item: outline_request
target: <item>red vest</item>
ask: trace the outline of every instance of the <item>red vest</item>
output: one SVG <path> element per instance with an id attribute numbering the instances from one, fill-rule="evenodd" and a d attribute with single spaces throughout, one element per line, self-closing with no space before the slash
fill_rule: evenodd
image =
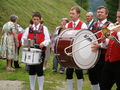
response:
<path id="1" fill-rule="evenodd" d="M 92 32 L 95 33 L 101 30 L 102 27 L 98 27 L 98 23 L 96 22 L 93 27 Z M 102 36 L 102 33 L 100 32 L 95 35 L 99 38 Z M 109 26 L 110 22 L 107 21 L 107 23 L 106 21 L 104 25 L 107 27 Z M 106 53 L 106 49 L 102 49 L 102 50 L 101 54 L 105 54 Z M 102 40 L 101 38 L 98 42 L 100 43 L 104 41 Z"/>
<path id="2" fill-rule="evenodd" d="M 21 40 L 23 33 L 18 33 L 18 37 L 19 45 L 18 47 L 22 46 L 21 45 L 20 41 L 21 43 Z"/>
<path id="3" fill-rule="evenodd" d="M 42 27 L 41 25 L 38 30 L 40 31 L 37 33 L 36 34 L 36 39 L 35 43 L 38 44 L 39 44 L 45 40 L 44 34 L 44 30 L 43 25 Z M 34 40 L 34 35 L 35 35 L 34 31 L 32 27 L 30 27 L 29 30 L 28 39 Z M 40 28 L 41 26 L 42 28 L 40 30 Z"/>
<path id="4" fill-rule="evenodd" d="M 110 62 L 114 62 L 120 60 L 120 48 L 116 43 L 114 40 L 110 39 L 108 46 L 107 52 L 106 55 L 106 59 L 105 57 L 106 61 L 109 60 Z M 112 36 L 116 37 L 118 40 L 117 33 L 115 32 L 111 34 L 113 35 Z"/>
<path id="5" fill-rule="evenodd" d="M 99 31 L 103 28 L 102 27 L 98 27 L 98 23 L 96 22 L 93 27 L 92 32 L 95 33 Z M 109 21 L 105 22 L 104 26 L 105 25 L 107 28 L 109 26 L 110 22 Z M 101 37 L 102 33 L 100 32 L 98 33 L 97 33 L 97 37 L 100 38 Z M 99 41 L 101 43 L 102 42 L 101 38 Z"/>
<path id="6" fill-rule="evenodd" d="M 68 28 L 67 26 L 68 29 L 73 28 L 75 30 L 80 30 L 83 23 L 82 21 L 79 21 L 78 25 L 74 28 L 73 27 L 73 23 L 71 22 L 68 23 Z"/>

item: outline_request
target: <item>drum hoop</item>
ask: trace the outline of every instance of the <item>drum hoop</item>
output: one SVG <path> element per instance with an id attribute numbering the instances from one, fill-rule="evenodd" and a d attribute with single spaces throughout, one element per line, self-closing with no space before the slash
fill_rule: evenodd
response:
<path id="1" fill-rule="evenodd" d="M 98 55 L 94 64 L 93 65 L 92 64 L 90 68 L 85 68 L 88 69 L 93 68 L 97 63 L 99 59 L 101 52 L 100 48 L 97 52 L 98 54 Z M 81 29 L 80 32 L 79 31 L 77 35 L 83 31 L 84 30 L 90 32 L 92 32 L 94 34 L 92 31 L 85 29 Z M 77 66 L 79 67 L 76 62 L 75 60 L 74 60 Z M 74 44 L 74 42 L 76 38 L 74 38 L 73 42 Z M 95 36 L 97 39 L 99 38 L 95 35 Z M 72 50 L 73 52 L 73 48 L 72 46 Z M 74 54 L 71 55 L 74 56 Z M 99 43 L 98 40 L 97 42 Z M 83 69 L 82 67 L 81 69 Z M 73 58 L 74 58 L 74 57 L 73 56 Z"/>
<path id="2" fill-rule="evenodd" d="M 73 28 L 69 29 L 66 29 L 62 31 L 59 35 L 57 39 L 61 36 L 67 31 L 73 30 L 71 29 Z"/>
<path id="3" fill-rule="evenodd" d="M 94 66 L 90 67 L 91 68 L 92 68 L 96 65 L 99 60 L 101 53 L 101 49 L 99 49 L 98 52 L 98 57 L 96 59 L 96 63 L 95 61 Z M 92 32 L 93 31 L 87 30 L 93 33 L 97 39 L 98 39 L 97 35 Z M 98 42 L 99 44 L 99 41 Z"/>
<path id="4" fill-rule="evenodd" d="M 40 51 L 31 51 L 33 50 L 28 51 L 28 49 L 29 48 L 23 48 L 23 51 L 25 51 L 36 53 L 34 52 L 39 53 L 43 52 L 41 51 L 43 50 L 37 49 Z M 31 49 L 35 49 L 37 48 L 33 48 Z M 27 49 L 27 50 L 26 50 L 26 49 Z"/>
<path id="5" fill-rule="evenodd" d="M 58 43 L 59 39 L 60 41 L 60 36 L 61 36 L 66 32 L 70 30 L 72 30 L 72 28 L 70 29 L 66 29 L 61 32 L 57 38 L 55 43 L 55 47 L 56 49 L 58 45 Z M 56 52 L 58 52 L 57 49 L 54 50 L 54 51 L 56 55 L 60 55 Z"/>

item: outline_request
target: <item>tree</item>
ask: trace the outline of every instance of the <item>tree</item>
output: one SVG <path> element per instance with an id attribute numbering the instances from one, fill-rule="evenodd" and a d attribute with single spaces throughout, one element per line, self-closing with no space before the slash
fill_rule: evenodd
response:
<path id="1" fill-rule="evenodd" d="M 113 22 L 117 21 L 116 20 L 116 13 L 118 9 L 119 5 L 119 0 L 113 0 L 115 1 L 111 0 L 105 0 L 107 8 L 108 8 L 109 12 L 109 14 L 108 19 Z"/>
<path id="2" fill-rule="evenodd" d="M 88 10 L 89 6 L 89 1 L 87 0 L 74 0 L 77 4 L 86 10 Z"/>

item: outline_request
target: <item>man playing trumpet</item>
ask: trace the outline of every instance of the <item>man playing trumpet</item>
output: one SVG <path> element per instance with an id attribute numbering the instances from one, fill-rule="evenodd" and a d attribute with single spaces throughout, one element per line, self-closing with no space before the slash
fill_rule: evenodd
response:
<path id="1" fill-rule="evenodd" d="M 104 64 L 105 60 L 105 56 L 106 50 L 105 49 L 101 49 L 100 57 L 96 65 L 94 65 L 96 66 L 88 70 L 88 74 L 90 82 L 91 82 L 91 86 L 92 90 L 100 90 L 99 83 L 100 85 L 101 79 L 101 74 Z M 93 26 L 91 31 L 94 33 L 97 33 L 97 37 L 100 38 L 102 34 L 97 32 L 101 32 L 100 31 L 103 27 L 104 26 L 109 28 L 113 26 L 113 24 L 108 21 L 107 22 L 108 10 L 105 6 L 101 6 L 99 7 L 98 8 L 96 14 L 97 19 L 99 19 L 97 21 Z M 102 40 L 99 40 L 100 43 Z"/>
<path id="2" fill-rule="evenodd" d="M 100 44 L 93 43 L 92 47 L 92 51 L 96 52 L 99 48 L 105 48 L 103 47 L 107 46 L 107 51 L 105 57 L 105 62 L 102 73 L 101 79 L 102 81 L 100 83 L 100 90 L 111 90 L 112 87 L 115 82 L 117 86 L 117 89 L 115 90 L 120 90 L 120 69 L 119 71 L 120 65 L 120 44 L 119 46 L 120 38 L 120 27 L 113 29 L 109 37 L 109 40 L 107 37 L 104 41 L 106 42 L 103 42 Z M 117 18 L 115 19 L 118 21 L 116 22 L 120 24 L 120 10 L 118 10 L 117 13 Z M 115 37 L 113 38 L 117 39 L 118 43 L 117 41 L 110 37 Z"/>

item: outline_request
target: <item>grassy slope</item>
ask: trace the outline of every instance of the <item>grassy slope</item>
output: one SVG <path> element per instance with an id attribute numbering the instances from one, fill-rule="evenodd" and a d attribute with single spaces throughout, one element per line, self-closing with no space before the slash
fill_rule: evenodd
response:
<path id="1" fill-rule="evenodd" d="M 19 23 L 24 27 L 24 28 L 28 26 L 30 18 L 31 18 L 32 12 L 38 11 L 42 13 L 43 18 L 45 22 L 45 24 L 49 29 L 52 32 L 55 28 L 58 24 L 59 26 L 59 20 L 63 17 L 68 17 L 69 19 L 69 9 L 73 6 L 77 4 L 71 0 L 0 0 L 0 26 L 1 28 L 3 24 L 9 20 L 9 15 L 14 14 L 18 15 L 20 19 Z M 84 20 L 85 18 L 85 12 L 82 8 L 82 11 L 81 20 Z"/>

